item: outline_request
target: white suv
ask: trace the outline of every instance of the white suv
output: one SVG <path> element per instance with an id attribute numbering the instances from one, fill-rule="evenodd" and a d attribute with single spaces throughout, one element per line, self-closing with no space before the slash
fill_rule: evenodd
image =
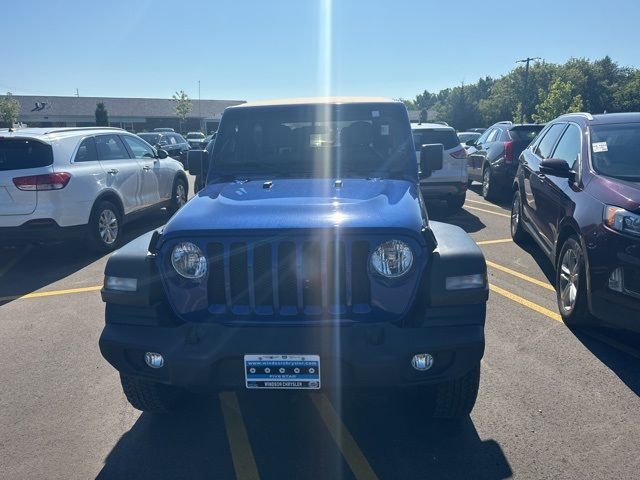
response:
<path id="1" fill-rule="evenodd" d="M 467 151 L 461 144 L 455 130 L 451 127 L 439 124 L 429 123 L 411 124 L 418 164 L 420 164 L 420 147 L 425 144 L 442 144 L 444 148 L 443 169 L 434 172 L 427 178 L 420 181 L 422 194 L 425 199 L 434 199 L 445 200 L 451 209 L 461 209 L 465 201 L 468 184 L 467 161 Z"/>
<path id="2" fill-rule="evenodd" d="M 165 151 L 155 149 L 135 135 L 118 128 L 95 127 L 91 128 L 33 128 L 0 131 L 0 242 L 43 242 L 73 238 L 86 239 L 96 251 L 109 251 L 115 249 L 121 236 L 123 222 L 142 212 L 165 206 L 173 213 L 187 201 L 188 184 L 185 172 L 180 162 L 169 157 Z"/>

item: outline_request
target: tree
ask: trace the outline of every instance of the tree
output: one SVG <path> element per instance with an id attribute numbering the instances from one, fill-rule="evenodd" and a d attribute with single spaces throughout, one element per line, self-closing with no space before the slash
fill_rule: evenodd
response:
<path id="1" fill-rule="evenodd" d="M 174 112 L 176 116 L 180 119 L 180 131 L 182 128 L 182 124 L 193 107 L 192 103 L 187 94 L 184 90 L 178 91 L 173 96 L 174 108 Z"/>
<path id="2" fill-rule="evenodd" d="M 428 114 L 429 110 L 433 108 L 437 101 L 436 95 L 424 90 L 423 93 L 417 95 L 413 103 L 416 109 L 420 111 L 420 121 L 425 123 L 428 119 Z"/>
<path id="3" fill-rule="evenodd" d="M 615 104 L 615 110 L 620 111 L 640 111 L 640 71 L 636 71 L 634 76 L 629 79 L 622 88 L 616 91 L 614 100 Z"/>
<path id="4" fill-rule="evenodd" d="M 11 92 L 7 92 L 7 93 L 4 97 L 0 97 L 0 117 L 5 124 L 10 128 L 15 124 L 18 118 L 19 113 L 20 109 L 20 104 L 18 100 L 14 99 Z"/>
<path id="5" fill-rule="evenodd" d="M 570 82 L 564 82 L 558 77 L 551 85 L 546 97 L 536 108 L 536 113 L 532 116 L 535 121 L 542 123 L 546 123 L 563 114 L 580 111 L 584 108 L 581 94 L 574 94 L 574 85 Z M 539 95 L 544 97 L 544 92 L 540 92 Z"/>
<path id="6" fill-rule="evenodd" d="M 103 102 L 99 102 L 96 107 L 95 114 L 95 122 L 96 126 L 109 126 L 108 112 Z"/>

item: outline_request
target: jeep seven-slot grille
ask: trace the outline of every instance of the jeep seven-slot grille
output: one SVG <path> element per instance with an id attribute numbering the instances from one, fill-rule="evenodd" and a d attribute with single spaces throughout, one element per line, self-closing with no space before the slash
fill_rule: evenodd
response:
<path id="1" fill-rule="evenodd" d="M 346 241 L 284 240 L 272 242 L 222 242 L 210 243 L 207 248 L 210 270 L 207 288 L 209 308 L 211 314 L 247 316 L 264 316 L 317 318 L 342 316 L 351 314 L 360 315 L 371 312 L 370 286 L 367 265 L 369 254 L 369 243 L 365 241 Z"/>

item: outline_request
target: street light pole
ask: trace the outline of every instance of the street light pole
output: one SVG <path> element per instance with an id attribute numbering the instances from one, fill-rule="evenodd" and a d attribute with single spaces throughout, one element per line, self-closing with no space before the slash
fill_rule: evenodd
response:
<path id="1" fill-rule="evenodd" d="M 203 126 L 201 111 L 201 90 L 200 85 L 201 83 L 199 79 L 198 82 L 198 104 L 199 116 L 200 126 L 200 130 L 202 130 L 202 124 Z"/>
<path id="2" fill-rule="evenodd" d="M 521 114 L 520 123 L 524 123 L 525 111 L 528 106 L 528 81 L 530 65 L 531 61 L 541 60 L 541 57 L 528 57 L 525 59 L 519 60 L 515 63 L 526 63 L 525 73 L 524 92 L 522 102 Z"/>

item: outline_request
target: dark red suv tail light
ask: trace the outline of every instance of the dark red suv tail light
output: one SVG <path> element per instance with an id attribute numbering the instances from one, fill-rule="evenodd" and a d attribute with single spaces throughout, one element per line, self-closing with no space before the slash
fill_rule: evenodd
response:
<path id="1" fill-rule="evenodd" d="M 20 177 L 13 178 L 13 182 L 16 187 L 21 190 L 28 191 L 58 190 L 64 188 L 68 183 L 71 177 L 71 174 L 64 172 Z"/>
<path id="2" fill-rule="evenodd" d="M 513 142 L 511 141 L 507 141 L 509 142 L 504 142 L 504 153 L 505 163 L 509 164 L 513 162 Z"/>

